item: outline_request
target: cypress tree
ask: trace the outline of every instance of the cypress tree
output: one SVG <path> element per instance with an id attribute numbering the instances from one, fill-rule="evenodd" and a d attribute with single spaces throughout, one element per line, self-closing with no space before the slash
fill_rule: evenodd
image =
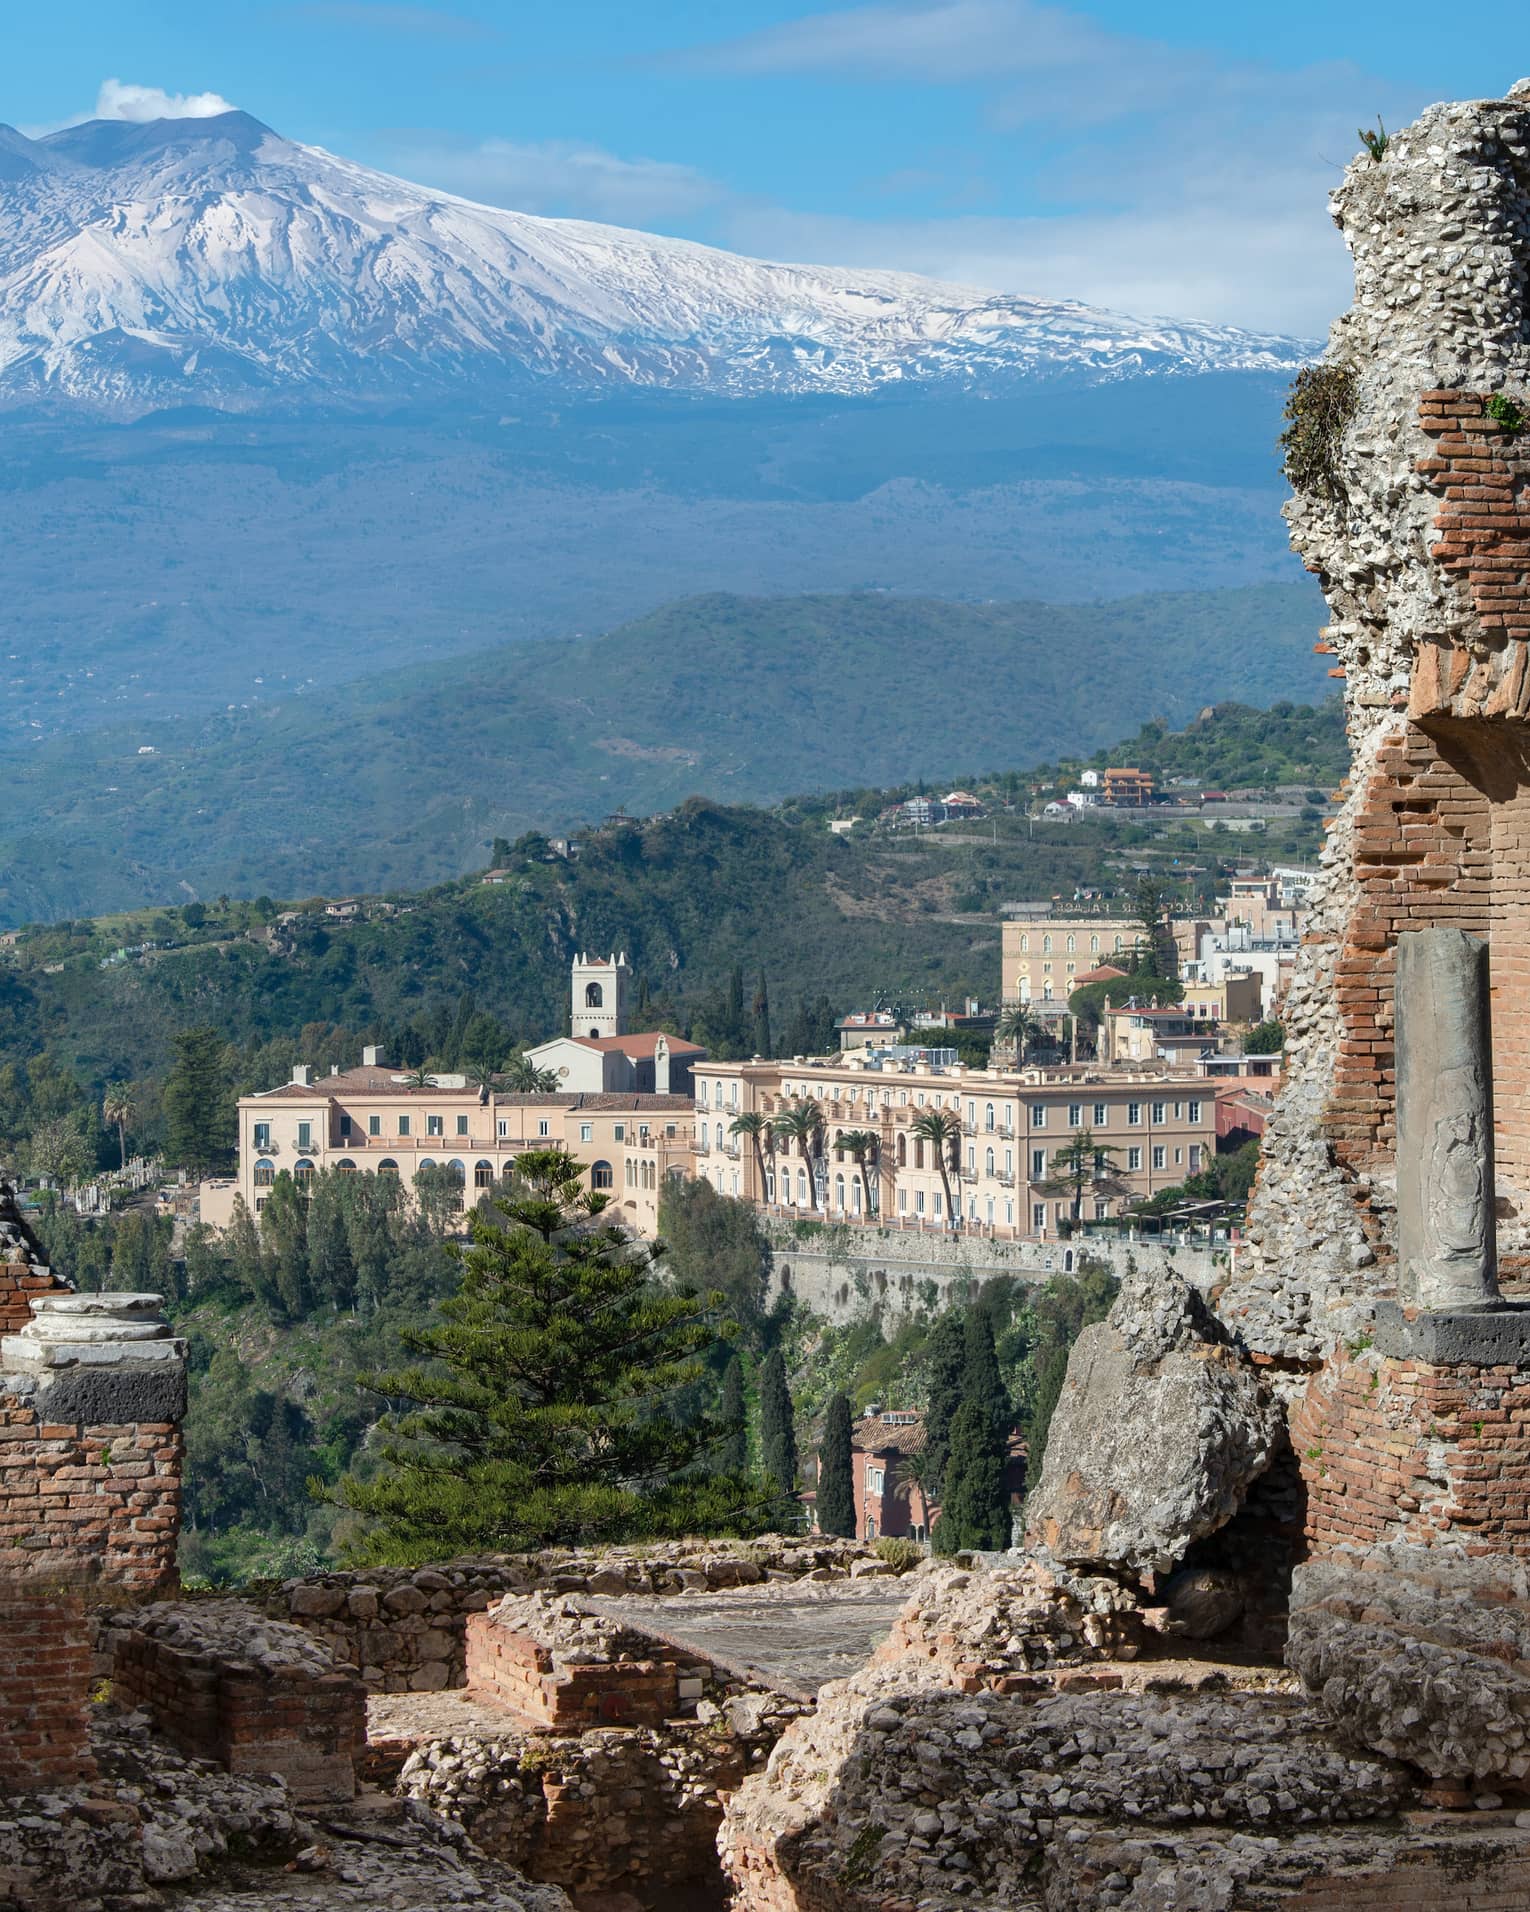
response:
<path id="1" fill-rule="evenodd" d="M 531 1551 L 551 1544 L 597 1546 L 635 1538 L 726 1531 L 755 1522 L 756 1500 L 738 1481 L 698 1472 L 698 1462 L 717 1445 L 718 1425 L 710 1416 L 681 1417 L 675 1402 L 702 1377 L 700 1357 L 716 1344 L 719 1298 L 661 1290 L 620 1229 L 593 1225 L 609 1198 L 583 1187 L 581 1165 L 561 1150 L 530 1151 L 517 1160 L 517 1197 L 501 1203 L 509 1228 L 474 1214 L 458 1292 L 441 1303 L 435 1323 L 404 1331 L 404 1344 L 427 1364 L 365 1381 L 371 1391 L 412 1404 L 412 1410 L 387 1417 L 378 1473 L 367 1481 L 347 1474 L 334 1492 L 339 1503 L 366 1518 L 370 1529 L 350 1550 L 357 1560 L 408 1564 L 465 1553 Z"/>
<path id="2" fill-rule="evenodd" d="M 971 1402 L 980 1406 L 989 1417 L 996 1436 L 1005 1443 L 1013 1427 L 1014 1409 L 999 1369 L 991 1315 L 986 1308 L 974 1307 L 968 1311 L 965 1327 L 961 1398 L 963 1403 Z"/>
<path id="3" fill-rule="evenodd" d="M 1067 1374 L 1069 1347 L 1053 1347 L 1046 1357 L 1040 1371 L 1026 1428 L 1027 1442 L 1027 1487 L 1039 1481 L 1050 1425 Z"/>
<path id="4" fill-rule="evenodd" d="M 718 1418 L 723 1432 L 716 1451 L 715 1472 L 741 1477 L 747 1472 L 747 1433 L 745 1421 L 745 1398 L 742 1365 L 735 1354 L 730 1358 L 724 1371 L 720 1395 Z"/>
<path id="5" fill-rule="evenodd" d="M 773 1054 L 768 992 L 765 974 L 761 969 L 752 1006 L 752 1053 L 764 1057 L 769 1057 Z"/>
<path id="6" fill-rule="evenodd" d="M 1005 1444 L 995 1432 L 990 1414 L 980 1402 L 964 1400 L 953 1421 L 941 1512 L 931 1533 L 932 1552 L 948 1556 L 964 1549 L 1000 1550 L 1010 1546 L 1012 1525 L 1008 1494 L 1005 1489 Z"/>
<path id="7" fill-rule="evenodd" d="M 761 1445 L 764 1469 L 774 1482 L 778 1493 L 796 1499 L 798 1478 L 798 1463 L 792 1403 L 787 1384 L 784 1359 L 778 1346 L 772 1349 L 762 1366 L 760 1380 Z"/>
<path id="8" fill-rule="evenodd" d="M 928 1380 L 926 1422 L 926 1453 L 929 1478 L 928 1489 L 931 1499 L 938 1499 L 949 1447 L 951 1424 L 962 1398 L 962 1384 L 966 1361 L 965 1320 L 960 1310 L 939 1315 L 932 1328 L 925 1349 L 925 1367 Z"/>
<path id="9" fill-rule="evenodd" d="M 817 1491 L 817 1516 L 819 1529 L 825 1534 L 853 1538 L 857 1530 L 854 1489 L 851 1415 L 848 1399 L 842 1392 L 835 1392 L 828 1403 L 822 1444 L 820 1449 Z"/>

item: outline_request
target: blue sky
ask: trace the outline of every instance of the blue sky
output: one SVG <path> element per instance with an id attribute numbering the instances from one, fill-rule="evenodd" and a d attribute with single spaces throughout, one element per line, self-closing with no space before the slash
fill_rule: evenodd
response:
<path id="1" fill-rule="evenodd" d="M 1530 67 L 1524 9 L 1489 0 L 1472 8 L 1470 35 L 1443 33 L 1438 6 L 1286 0 L 1277 7 L 1096 5 L 1086 10 L 1014 0 L 927 0 L 816 10 L 769 0 L 736 0 L 726 10 L 687 0 L 374 4 L 372 0 L 76 0 L 7 22 L 0 118 L 33 131 L 106 110 L 132 117 L 232 101 L 294 138 L 490 203 L 673 232 L 764 256 L 902 268 L 986 286 L 1315 336 L 1347 301 L 1348 271 L 1324 204 L 1363 122 L 1403 123 L 1431 99 L 1500 93 Z"/>

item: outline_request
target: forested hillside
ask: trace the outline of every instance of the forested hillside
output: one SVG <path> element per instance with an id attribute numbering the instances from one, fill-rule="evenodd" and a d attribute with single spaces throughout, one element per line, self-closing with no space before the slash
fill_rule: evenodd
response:
<path id="1" fill-rule="evenodd" d="M 0 822 L 0 923 L 212 896 L 420 886 L 480 865 L 490 839 L 532 828 L 563 834 L 621 808 L 644 815 L 699 793 L 725 803 L 778 801 L 790 792 L 982 773 L 1072 750 L 1089 754 L 1150 715 L 1168 725 L 1192 719 L 1214 692 L 1260 704 L 1318 694 L 1327 680 L 1311 649 L 1321 603 L 1308 585 L 1273 585 L 1086 604 L 968 604 L 876 594 L 785 598 L 713 595 L 686 600 L 599 637 L 502 646 L 299 695 L 273 681 L 217 716 L 121 725 L 0 749 L 7 798 Z"/>

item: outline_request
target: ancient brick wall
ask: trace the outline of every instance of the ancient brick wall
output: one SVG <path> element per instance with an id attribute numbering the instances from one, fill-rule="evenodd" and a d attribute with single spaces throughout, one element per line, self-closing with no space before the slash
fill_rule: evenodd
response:
<path id="1" fill-rule="evenodd" d="M 1306 1537 L 1314 1552 L 1345 1543 L 1363 1546 L 1392 1539 L 1427 1545 L 1448 1535 L 1472 1551 L 1505 1553 L 1530 1558 L 1530 1371 L 1470 1366 L 1436 1367 L 1366 1351 L 1347 1359 L 1341 1349 L 1290 1411 L 1290 1434 L 1307 1488 Z"/>
<path id="2" fill-rule="evenodd" d="M 33 1587 L 11 1584 L 0 1589 L 0 1735 L 0 1791 L 13 1792 L 70 1784 L 95 1774 L 86 1736 L 91 1658 L 82 1603 L 78 1596 L 55 1587 Z"/>
<path id="3" fill-rule="evenodd" d="M 707 1666 L 694 1669 L 682 1660 L 648 1659 L 565 1664 L 548 1645 L 485 1614 L 470 1615 L 467 1624 L 466 1665 L 468 1689 L 479 1699 L 491 1700 L 540 1725 L 572 1729 L 603 1725 L 658 1726 L 678 1713 L 683 1698 L 693 1703 L 700 1695 Z"/>
<path id="4" fill-rule="evenodd" d="M 52 1292 L 67 1292 L 67 1287 L 45 1267 L 23 1257 L 19 1246 L 0 1241 L 0 1336 L 18 1333 L 31 1317 L 31 1300 L 34 1295 Z"/>
<path id="5" fill-rule="evenodd" d="M 366 1739 L 365 1692 L 355 1674 L 335 1667 L 325 1652 L 295 1629 L 264 1620 L 250 1609 L 231 1602 L 205 1608 L 163 1605 L 115 1617 L 109 1625 L 113 1695 L 123 1706 L 147 1708 L 160 1731 L 185 1754 L 218 1762 L 233 1774 L 280 1774 L 300 1801 L 349 1800 L 355 1793 L 355 1766 Z"/>
<path id="6" fill-rule="evenodd" d="M 69 1574 L 102 1579 L 139 1590 L 153 1591 L 175 1584 L 184 1445 L 177 1422 L 112 1425 L 41 1421 L 30 1400 L 0 1394 L 0 1574 Z"/>

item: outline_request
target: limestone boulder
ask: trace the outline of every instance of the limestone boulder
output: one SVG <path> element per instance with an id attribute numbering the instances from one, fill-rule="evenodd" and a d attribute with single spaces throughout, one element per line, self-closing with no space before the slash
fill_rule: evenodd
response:
<path id="1" fill-rule="evenodd" d="M 1286 1659 L 1346 1743 L 1412 1764 L 1439 1780 L 1519 1780 L 1530 1771 L 1530 1575 L 1524 1562 L 1504 1557 L 1469 1558 L 1443 1550 L 1394 1544 L 1363 1551 L 1342 1550 L 1300 1565 L 1293 1578 Z"/>
<path id="2" fill-rule="evenodd" d="M 1027 1540 L 1068 1565 L 1130 1572 L 1169 1571 L 1192 1543 L 1222 1527 L 1236 1513 L 1251 1482 L 1269 1466 L 1281 1435 L 1281 1415 L 1249 1360 L 1236 1348 L 1199 1295 L 1174 1274 L 1128 1275 L 1107 1320 L 1083 1331 L 1075 1345 L 1048 1436 L 1041 1478 L 1027 1505 Z"/>

